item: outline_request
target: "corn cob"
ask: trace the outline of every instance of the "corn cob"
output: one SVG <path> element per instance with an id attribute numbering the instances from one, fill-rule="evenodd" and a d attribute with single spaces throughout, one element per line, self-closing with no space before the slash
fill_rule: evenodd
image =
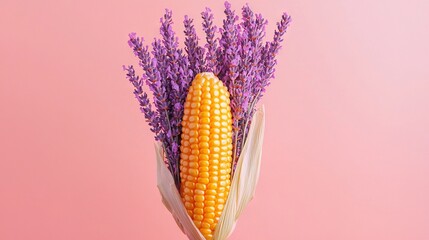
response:
<path id="1" fill-rule="evenodd" d="M 180 191 L 181 197 L 187 211 L 196 226 L 206 239 L 212 239 L 216 226 L 227 199 L 231 184 L 232 144 L 232 119 L 228 89 L 223 84 L 213 73 L 201 73 L 196 75 L 189 89 L 184 108 L 184 114 L 182 124 L 180 167 L 181 186 Z"/>

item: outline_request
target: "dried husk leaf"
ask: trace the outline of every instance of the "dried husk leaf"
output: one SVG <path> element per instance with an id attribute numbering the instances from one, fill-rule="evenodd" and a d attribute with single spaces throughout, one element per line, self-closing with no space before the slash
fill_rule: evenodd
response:
<path id="1" fill-rule="evenodd" d="M 240 155 L 232 181 L 229 195 L 223 211 L 215 230 L 214 237 L 215 240 L 225 240 L 230 236 L 234 229 L 239 216 L 250 201 L 254 195 L 257 182 L 259 177 L 265 121 L 265 111 L 263 105 L 254 114 L 246 142 Z M 187 213 L 173 179 L 171 174 L 164 163 L 163 149 L 160 143 L 155 143 L 157 162 L 158 180 L 158 188 L 161 194 L 163 203 L 173 216 L 181 230 L 192 240 L 206 240 Z"/>

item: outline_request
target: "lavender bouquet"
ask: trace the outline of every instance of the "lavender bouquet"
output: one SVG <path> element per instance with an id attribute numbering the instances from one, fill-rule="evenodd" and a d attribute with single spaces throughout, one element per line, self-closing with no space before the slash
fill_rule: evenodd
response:
<path id="1" fill-rule="evenodd" d="M 162 19 L 160 31 L 162 38 L 154 40 L 150 49 L 135 33 L 129 34 L 129 45 L 139 60 L 139 64 L 143 71 L 143 75 L 137 75 L 133 66 L 124 66 L 127 78 L 134 85 L 134 94 L 140 104 L 140 108 L 155 136 L 158 165 L 158 186 L 165 205 L 172 214 L 182 231 L 191 239 L 225 239 L 231 234 L 239 215 L 253 196 L 259 173 L 264 125 L 264 110 L 263 106 L 257 110 L 256 105 L 263 95 L 275 73 L 276 57 L 291 19 L 285 12 L 275 31 L 273 41 L 264 42 L 266 20 L 259 14 L 255 14 L 247 4 L 242 9 L 241 22 L 229 3 L 225 2 L 225 16 L 222 27 L 218 28 L 213 23 L 214 16 L 208 7 L 201 13 L 206 40 L 204 46 L 200 46 L 192 18 L 185 16 L 184 21 L 185 34 L 184 49 L 179 48 L 178 40 L 172 28 L 173 23 L 171 11 L 167 9 Z M 226 98 L 219 97 L 225 101 L 225 114 L 221 116 L 224 122 L 215 117 L 218 98 L 213 93 L 213 88 L 225 89 Z M 193 92 L 203 83 L 207 85 L 209 99 L 202 100 L 201 95 L 191 98 Z M 221 138 L 213 131 L 214 121 L 218 121 L 230 135 Z M 207 124 L 210 133 L 206 140 L 208 145 L 204 148 L 203 132 L 200 128 L 204 127 L 204 115 L 213 125 Z M 187 148 L 193 131 L 199 135 L 200 144 L 195 149 Z M 189 110 L 196 112 L 196 118 L 201 119 L 194 124 L 188 122 L 193 118 Z M 216 157 L 221 150 L 225 160 L 219 164 Z M 152 92 L 154 99 L 150 100 L 143 84 Z M 201 104 L 205 101 L 211 103 L 212 110 L 208 104 L 207 109 Z M 218 195 L 209 196 L 210 190 L 218 191 Z M 218 171 L 219 166 L 226 167 L 228 171 Z M 195 109 L 190 109 L 191 100 L 193 105 L 200 106 Z M 195 171 L 188 170 L 192 165 L 197 165 Z M 196 153 L 196 155 L 188 154 L 188 150 Z M 195 159 L 191 164 L 190 158 Z"/>

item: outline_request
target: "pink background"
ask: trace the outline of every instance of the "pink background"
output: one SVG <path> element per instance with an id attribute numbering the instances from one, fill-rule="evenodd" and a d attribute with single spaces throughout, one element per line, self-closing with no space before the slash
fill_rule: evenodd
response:
<path id="1" fill-rule="evenodd" d="M 371 1 L 329 0 L 325 1 L 313 0 L 285 1 L 249 1 L 254 10 L 263 14 L 270 21 L 268 37 L 272 37 L 273 26 L 284 10 L 293 16 L 293 23 L 288 32 L 285 46 L 280 54 L 277 75 L 265 98 L 267 121 L 262 170 L 256 197 L 243 214 L 231 239 L 328 239 L 429 240 L 429 30 L 428 0 Z M 181 22 L 185 13 L 197 18 L 205 6 L 212 6 L 219 24 L 224 4 L 220 1 L 122 1 L 50 0 L 34 1 L 2 0 L 0 14 L 0 240 L 42 239 L 46 240 L 85 239 L 185 239 L 161 201 L 156 185 L 156 170 L 152 135 L 131 93 L 132 87 L 125 79 L 121 65 L 138 63 L 126 44 L 128 32 L 134 31 L 150 40 L 158 36 L 159 19 L 165 7 L 173 9 L 177 32 L 183 32 Z M 232 1 L 233 8 L 239 9 L 245 1 Z"/>

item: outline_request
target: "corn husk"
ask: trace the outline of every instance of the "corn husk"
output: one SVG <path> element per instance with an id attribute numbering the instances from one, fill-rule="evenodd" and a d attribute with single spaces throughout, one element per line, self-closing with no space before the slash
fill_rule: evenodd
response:
<path id="1" fill-rule="evenodd" d="M 265 114 L 264 105 L 254 113 L 246 142 L 243 148 L 237 163 L 236 169 L 231 183 L 230 192 L 226 203 L 214 233 L 214 240 L 224 240 L 228 238 L 234 230 L 237 220 L 244 209 L 253 197 L 255 192 L 256 185 L 259 177 L 262 149 L 265 121 Z M 164 163 L 164 153 L 160 143 L 155 144 L 157 163 L 157 180 L 158 188 L 161 194 L 163 203 L 173 216 L 177 224 L 184 233 L 192 240 L 206 240 L 187 213 L 171 174 Z"/>

